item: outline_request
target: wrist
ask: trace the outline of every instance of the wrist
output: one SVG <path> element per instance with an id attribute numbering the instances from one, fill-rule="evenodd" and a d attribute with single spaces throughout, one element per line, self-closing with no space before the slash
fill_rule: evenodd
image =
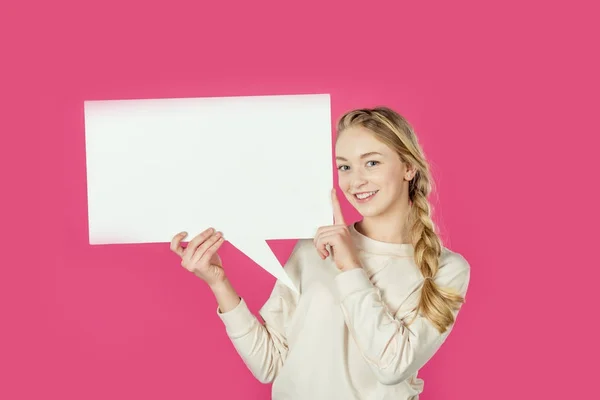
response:
<path id="1" fill-rule="evenodd" d="M 209 284 L 209 288 L 216 294 L 217 293 L 222 293 L 227 291 L 232 288 L 232 287 L 229 281 L 225 278 L 225 279 Z"/>
<path id="2" fill-rule="evenodd" d="M 239 304 L 241 300 L 240 296 L 236 292 L 230 282 L 226 279 L 210 285 L 212 291 L 218 304 L 218 308 L 220 313 L 226 313 L 236 308 Z"/>

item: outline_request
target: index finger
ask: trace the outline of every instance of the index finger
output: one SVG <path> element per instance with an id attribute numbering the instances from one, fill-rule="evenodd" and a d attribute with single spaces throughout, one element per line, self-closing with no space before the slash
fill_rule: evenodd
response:
<path id="1" fill-rule="evenodd" d="M 335 188 L 333 188 L 331 192 L 334 217 L 334 224 L 337 225 L 346 225 L 338 198 L 336 192 Z"/>

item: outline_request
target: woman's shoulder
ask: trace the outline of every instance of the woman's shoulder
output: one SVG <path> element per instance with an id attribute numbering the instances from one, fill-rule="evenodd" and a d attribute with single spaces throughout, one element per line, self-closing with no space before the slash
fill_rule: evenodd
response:
<path id="1" fill-rule="evenodd" d="M 438 271 L 435 278 L 435 281 L 442 286 L 448 286 L 456 288 L 459 292 L 464 293 L 466 292 L 470 279 L 471 271 L 471 265 L 464 255 L 456 251 L 442 245 Z"/>
<path id="2" fill-rule="evenodd" d="M 445 246 L 442 246 L 440 257 L 439 268 L 445 268 L 453 270 L 466 270 L 470 269 L 470 264 L 463 254 L 460 253 Z"/>

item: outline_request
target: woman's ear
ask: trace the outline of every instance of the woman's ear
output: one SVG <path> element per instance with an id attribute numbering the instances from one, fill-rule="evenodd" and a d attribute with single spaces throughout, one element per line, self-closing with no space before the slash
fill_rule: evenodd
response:
<path id="1" fill-rule="evenodd" d="M 407 171 L 405 172 L 404 179 L 408 181 L 412 180 L 415 177 L 416 173 L 416 167 L 413 166 L 409 164 L 407 164 Z"/>

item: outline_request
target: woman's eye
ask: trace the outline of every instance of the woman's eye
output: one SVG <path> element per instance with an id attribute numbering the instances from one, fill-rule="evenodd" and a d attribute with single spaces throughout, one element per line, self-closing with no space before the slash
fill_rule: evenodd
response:
<path id="1" fill-rule="evenodd" d="M 370 161 L 366 164 L 372 163 L 374 164 L 370 166 L 373 166 L 379 164 L 379 162 L 377 161 Z"/>
<path id="2" fill-rule="evenodd" d="M 338 170 L 342 170 L 340 171 L 346 170 L 343 168 L 347 168 L 347 166 L 343 165 L 339 166 L 338 165 Z"/>

